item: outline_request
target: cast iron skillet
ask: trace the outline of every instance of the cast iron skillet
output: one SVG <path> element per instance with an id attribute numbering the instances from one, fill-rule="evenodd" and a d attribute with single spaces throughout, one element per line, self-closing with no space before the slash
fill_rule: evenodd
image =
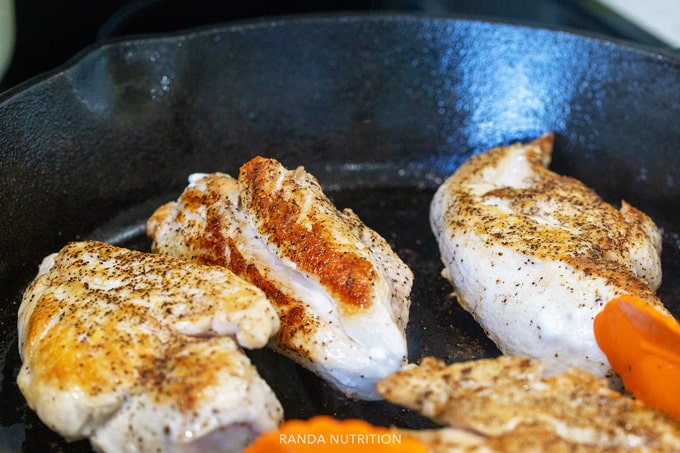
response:
<path id="1" fill-rule="evenodd" d="M 133 248 L 148 250 L 142 225 L 158 204 L 178 197 L 190 172 L 224 171 L 235 175 L 240 164 L 257 154 L 278 158 L 289 168 L 302 164 L 316 175 L 339 207 L 350 207 L 389 241 L 415 272 L 411 321 L 408 328 L 411 361 L 430 354 L 449 362 L 498 355 L 497 349 L 450 296 L 450 287 L 439 275 L 441 264 L 427 218 L 432 192 L 464 159 L 491 146 L 531 138 L 550 130 L 558 134 L 552 168 L 583 180 L 614 205 L 625 199 L 650 214 L 663 230 L 665 280 L 659 294 L 674 314 L 680 314 L 678 197 L 680 193 L 680 60 L 656 51 L 563 32 L 468 20 L 382 15 L 283 18 L 239 24 L 176 35 L 110 43 L 83 53 L 64 67 L 0 97 L 0 282 L 3 294 L 0 303 L 0 449 L 32 451 L 89 451 L 88 442 L 65 443 L 43 426 L 26 405 L 15 384 L 19 363 L 16 338 L 16 313 L 23 289 L 33 276 L 42 257 L 61 248 L 69 240 L 94 238 Z M 345 399 L 308 372 L 264 349 L 250 354 L 283 403 L 289 418 L 325 413 L 341 417 L 360 416 L 378 424 L 424 427 L 430 424 L 414 414 L 383 402 L 359 402 Z"/>

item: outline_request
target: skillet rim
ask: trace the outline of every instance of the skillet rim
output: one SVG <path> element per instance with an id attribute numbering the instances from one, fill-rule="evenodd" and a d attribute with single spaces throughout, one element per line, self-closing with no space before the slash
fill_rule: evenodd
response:
<path id="1" fill-rule="evenodd" d="M 423 14 L 396 12 L 366 13 L 356 12 L 349 13 L 343 12 L 281 15 L 243 19 L 200 26 L 174 31 L 143 34 L 134 34 L 109 38 L 88 45 L 54 68 L 33 76 L 0 92 L 0 108 L 23 93 L 49 81 L 63 76 L 81 64 L 83 60 L 97 53 L 109 51 L 110 48 L 120 47 L 134 43 L 138 44 L 157 41 L 178 41 L 194 39 L 197 37 L 258 28 L 268 28 L 318 22 L 421 22 L 426 21 L 460 23 L 497 26 L 536 32 L 541 31 L 557 35 L 564 35 L 601 45 L 611 45 L 629 52 L 640 53 L 648 57 L 654 57 L 680 65 L 680 55 L 674 49 L 654 46 L 609 36 L 602 33 L 529 21 L 509 20 L 462 14 L 451 15 Z"/>

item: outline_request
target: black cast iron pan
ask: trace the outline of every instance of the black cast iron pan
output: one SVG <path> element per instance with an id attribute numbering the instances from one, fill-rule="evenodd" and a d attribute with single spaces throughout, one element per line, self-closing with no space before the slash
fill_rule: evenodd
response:
<path id="1" fill-rule="evenodd" d="M 531 138 L 549 130 L 557 133 L 553 169 L 583 180 L 615 205 L 623 198 L 650 214 L 663 230 L 665 279 L 659 295 L 675 314 L 680 316 L 680 154 L 680 59 L 651 50 L 560 31 L 467 20 L 383 15 L 285 18 L 239 24 L 169 36 L 114 42 L 88 50 L 60 69 L 0 96 L 0 388 L 0 449 L 32 451 L 89 451 L 88 442 L 65 443 L 43 426 L 25 404 L 14 382 L 19 366 L 16 339 L 16 313 L 23 289 L 33 276 L 42 257 L 61 248 L 68 240 L 92 238 L 143 250 L 150 246 L 143 232 L 144 221 L 158 204 L 178 197 L 191 171 L 236 173 L 241 164 L 256 154 L 277 158 L 290 167 L 303 165 L 316 176 L 339 207 L 350 207 L 388 240 L 416 273 L 409 331 L 411 361 L 430 354 L 449 362 L 498 355 L 498 351 L 466 313 L 450 298 L 450 287 L 439 275 L 441 264 L 427 218 L 430 199 L 437 185 L 468 157 L 491 146 Z M 416 428 L 430 425 L 417 415 L 382 402 L 359 402 L 345 399 L 309 373 L 264 349 L 251 355 L 282 401 L 289 419 L 323 413 Z"/>

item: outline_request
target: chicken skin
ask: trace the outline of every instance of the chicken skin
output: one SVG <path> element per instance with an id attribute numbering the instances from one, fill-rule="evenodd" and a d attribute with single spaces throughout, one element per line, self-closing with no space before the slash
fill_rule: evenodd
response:
<path id="1" fill-rule="evenodd" d="M 19 310 L 18 330 L 22 363 L 17 382 L 29 405 L 49 427 L 69 440 L 88 438 L 97 452 L 170 452 L 239 451 L 260 433 L 278 427 L 283 415 L 280 403 L 239 346 L 258 348 L 264 346 L 279 327 L 278 317 L 262 291 L 237 277 L 226 269 L 183 262 L 172 258 L 129 250 L 94 241 L 68 243 L 60 252 L 44 258 L 37 276 L 26 291 Z"/>
<path id="2" fill-rule="evenodd" d="M 495 358 L 449 364 L 432 357 L 425 357 L 419 365 L 412 365 L 378 382 L 377 389 L 388 401 L 410 408 L 443 425 L 443 429 L 412 431 L 407 434 L 425 441 L 433 452 L 584 452 L 672 452 L 680 450 L 680 421 L 669 415 L 646 406 L 640 402 L 610 389 L 606 380 L 576 368 L 570 368 L 563 373 L 548 377 L 544 376 L 544 364 L 528 358 L 502 356 Z"/>
<path id="3" fill-rule="evenodd" d="M 546 134 L 529 143 L 498 147 L 471 158 L 440 186 L 431 202 L 430 219 L 445 268 L 443 274 L 453 284 L 458 301 L 480 324 L 504 354 L 531 357 L 545 363 L 549 372 L 559 373 L 571 366 L 577 366 L 598 376 L 610 378 L 613 387 L 621 384 L 596 342 L 593 331 L 593 319 L 608 301 L 623 294 L 631 294 L 664 311 L 655 293 L 661 282 L 661 234 L 650 218 L 624 201 L 618 211 L 580 181 L 548 170 L 554 138 L 552 134 Z"/>
<path id="4" fill-rule="evenodd" d="M 222 173 L 192 175 L 188 186 L 178 200 L 161 206 L 147 222 L 147 233 L 153 240 L 152 251 L 179 258 L 226 266 L 238 275 L 261 288 L 273 303 L 281 320 L 281 327 L 273 342 L 274 348 L 319 375 L 347 395 L 363 399 L 376 399 L 374 385 L 377 380 L 400 368 L 407 360 L 405 329 L 408 320 L 409 298 L 413 275 L 384 239 L 366 225 L 350 210 L 339 211 L 323 192 L 317 180 L 301 167 L 291 171 L 286 169 L 276 160 L 257 157 L 242 165 L 237 179 Z"/>

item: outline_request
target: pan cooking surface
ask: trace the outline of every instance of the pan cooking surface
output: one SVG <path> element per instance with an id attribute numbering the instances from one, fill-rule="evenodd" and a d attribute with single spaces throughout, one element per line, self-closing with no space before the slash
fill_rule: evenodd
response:
<path id="1" fill-rule="evenodd" d="M 328 190 L 328 194 L 339 208 L 350 207 L 369 225 L 386 238 L 415 273 L 410 321 L 407 329 L 410 361 L 416 361 L 423 356 L 435 356 L 449 362 L 496 356 L 500 353 L 471 317 L 458 306 L 451 294 L 451 285 L 440 276 L 441 266 L 436 242 L 429 229 L 428 216 L 429 203 L 434 192 L 432 188 L 400 187 L 353 188 L 349 179 L 346 186 Z M 415 413 L 384 402 L 365 402 L 346 398 L 311 373 L 283 357 L 266 349 L 247 352 L 281 401 L 287 418 L 307 418 L 316 414 L 328 414 L 338 417 L 359 417 L 381 425 L 393 424 L 414 428 L 434 427 L 432 423 Z M 14 382 L 20 363 L 15 340 L 6 353 L 3 371 L 6 375 L 0 397 L 6 403 L 1 409 L 5 427 L 0 436 L 25 438 L 24 451 L 90 451 L 89 443 L 85 441 L 67 444 L 42 424 L 32 411 L 27 408 Z M 96 239 L 139 250 L 149 251 L 150 243 L 142 231 L 146 210 L 154 204 L 150 202 L 118 215 L 113 222 L 103 225 L 86 238 Z M 680 271 L 680 235 L 672 227 L 678 223 L 666 224 L 658 225 L 664 230 L 664 269 L 667 275 L 674 275 Z M 668 278 L 660 291 L 661 297 L 676 315 L 680 313 L 677 294 L 680 289 L 677 279 Z"/>
<path id="2" fill-rule="evenodd" d="M 457 305 L 452 297 L 450 284 L 439 275 L 441 268 L 436 243 L 429 230 L 428 217 L 429 202 L 434 190 L 413 187 L 364 189 L 351 187 L 351 181 L 347 181 L 349 186 L 329 190 L 328 194 L 338 207 L 351 207 L 369 225 L 381 233 L 416 274 L 412 296 L 411 318 L 408 327 L 410 357 L 414 359 L 427 355 L 434 355 L 449 362 L 498 355 L 497 349 L 484 335 L 472 318 Z M 404 426 L 425 427 L 434 425 L 416 414 L 385 402 L 365 402 L 346 398 L 311 373 L 283 357 L 268 350 L 247 351 L 260 372 L 277 394 L 288 418 L 306 418 L 320 413 L 343 417 L 365 418 L 376 424 L 388 425 L 396 423 Z M 89 443 L 81 442 L 66 447 L 59 438 L 48 430 L 27 407 L 13 382 L 20 366 L 16 343 L 13 343 L 7 355 L 4 371 L 10 376 L 3 387 L 3 401 L 15 401 L 19 409 L 13 419 L 20 422 L 27 439 L 32 439 L 31 451 L 89 451 Z M 121 215 L 112 223 L 103 225 L 87 238 L 101 240 L 134 249 L 149 251 L 150 242 L 139 228 L 147 217 L 134 218 L 148 203 Z"/>
<path id="3" fill-rule="evenodd" d="M 428 223 L 429 202 L 438 184 L 474 152 L 555 131 L 557 140 L 551 169 L 583 180 L 615 206 L 623 199 L 650 215 L 662 229 L 664 282 L 658 294 L 676 316 L 680 314 L 680 215 L 676 209 L 680 192 L 680 125 L 680 61 L 648 50 L 561 32 L 474 21 L 393 16 L 315 17 L 240 24 L 181 35 L 119 42 L 89 50 L 62 69 L 0 98 L 0 286 L 0 402 L 0 451 L 90 451 L 87 441 L 68 444 L 44 426 L 27 407 L 15 384 L 19 363 L 16 339 L 16 314 L 21 295 L 43 256 L 58 250 L 69 240 L 96 239 L 140 250 L 149 250 L 143 223 L 158 205 L 178 197 L 189 173 L 219 171 L 236 174 L 239 166 L 256 154 L 277 158 L 290 169 L 300 164 L 317 177 L 338 208 L 351 208 L 390 243 L 415 274 L 408 336 L 411 361 L 430 354 L 450 362 L 498 355 L 497 349 L 452 297 L 450 284 L 441 277 L 439 253 Z M 324 413 L 340 417 L 363 417 L 374 423 L 419 428 L 433 425 L 418 415 L 383 402 L 359 402 L 346 399 L 303 368 L 265 349 L 248 353 L 282 401 L 288 418 Z"/>

